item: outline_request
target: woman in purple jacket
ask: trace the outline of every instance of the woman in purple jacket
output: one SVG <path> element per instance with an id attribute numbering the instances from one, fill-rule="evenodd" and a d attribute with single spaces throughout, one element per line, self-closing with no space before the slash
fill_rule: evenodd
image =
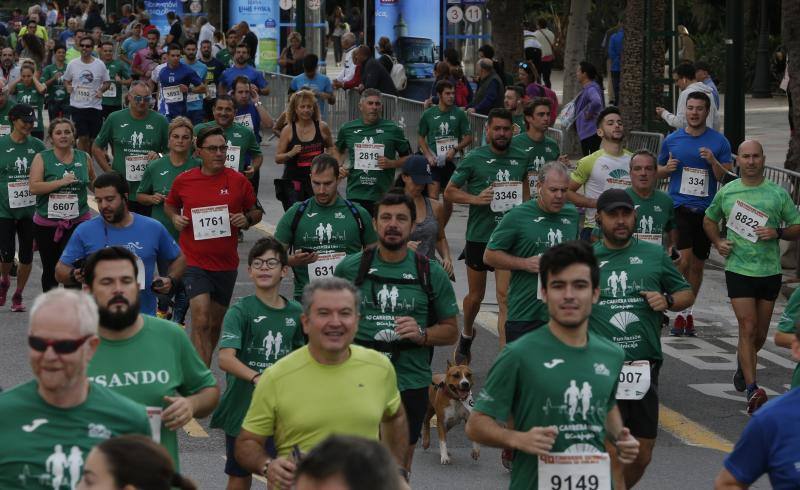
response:
<path id="1" fill-rule="evenodd" d="M 588 155 L 598 150 L 601 140 L 597 133 L 596 118 L 605 106 L 602 85 L 602 79 L 593 65 L 585 61 L 581 61 L 576 71 L 577 80 L 582 85 L 582 89 L 575 100 L 575 110 L 577 115 L 575 121 L 576 130 L 580 140 L 582 152 L 584 156 Z"/>

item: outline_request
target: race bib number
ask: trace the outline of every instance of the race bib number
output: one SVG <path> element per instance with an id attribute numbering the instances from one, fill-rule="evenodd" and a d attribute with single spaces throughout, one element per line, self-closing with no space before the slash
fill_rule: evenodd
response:
<path id="1" fill-rule="evenodd" d="M 35 117 L 33 125 L 33 129 L 39 129 L 39 127 L 40 113 L 38 109 L 34 109 L 34 117 Z"/>
<path id="2" fill-rule="evenodd" d="M 638 240 L 658 245 L 662 245 L 662 234 L 644 233 L 635 233 L 634 235 Z"/>
<path id="3" fill-rule="evenodd" d="M 139 286 L 139 290 L 143 290 L 147 289 L 145 282 L 145 267 L 143 262 L 140 257 L 136 256 L 137 274 L 137 283 Z"/>
<path id="4" fill-rule="evenodd" d="M 727 227 L 745 239 L 754 243 L 759 239 L 755 232 L 756 227 L 765 227 L 768 220 L 768 215 L 754 207 L 740 200 L 736 200 L 726 223 Z"/>
<path id="5" fill-rule="evenodd" d="M 227 205 L 218 205 L 191 209 L 192 217 L 193 233 L 195 240 L 204 240 L 231 236 L 231 229 L 229 213 Z"/>
<path id="6" fill-rule="evenodd" d="M 147 406 L 146 409 L 147 415 L 150 425 L 151 430 L 152 438 L 155 443 L 160 444 L 161 440 L 161 425 L 162 417 L 161 417 L 163 410 L 161 407 L 157 407 Z"/>
<path id="7" fill-rule="evenodd" d="M 207 99 L 212 99 L 216 98 L 217 94 L 217 88 L 215 84 L 211 83 L 207 85 L 207 89 L 205 97 Z"/>
<path id="8" fill-rule="evenodd" d="M 112 82 L 109 87 L 102 95 L 107 98 L 113 98 L 117 96 L 117 84 Z"/>
<path id="9" fill-rule="evenodd" d="M 48 195 L 48 219 L 72 219 L 78 217 L 79 213 L 78 200 L 77 194 L 71 193 L 56 193 Z"/>
<path id="10" fill-rule="evenodd" d="M 126 171 L 125 174 L 126 180 L 130 182 L 138 182 L 142 180 L 143 174 L 148 165 L 147 155 L 132 155 L 125 157 L 125 167 Z"/>
<path id="11" fill-rule="evenodd" d="M 164 98 L 167 103 L 175 103 L 182 102 L 184 99 L 180 86 L 176 85 L 174 86 L 163 87 L 162 91 Z"/>
<path id="12" fill-rule="evenodd" d="M 239 171 L 239 166 L 240 160 L 241 148 L 237 146 L 228 146 L 226 154 L 225 166 L 234 170 Z"/>
<path id="13" fill-rule="evenodd" d="M 354 147 L 355 161 L 354 168 L 360 170 L 366 171 L 375 170 L 381 170 L 378 166 L 378 161 L 379 157 L 384 155 L 384 144 L 358 143 Z"/>
<path id="14" fill-rule="evenodd" d="M 446 155 L 449 151 L 457 146 L 457 139 L 450 137 L 448 138 L 439 138 L 435 139 L 437 155 L 441 157 Z"/>
<path id="15" fill-rule="evenodd" d="M 679 192 L 682 194 L 703 197 L 708 196 L 708 171 L 705 169 L 701 169 L 689 167 L 684 167 L 682 172 L 681 181 Z"/>
<path id="16" fill-rule="evenodd" d="M 534 173 L 529 173 L 528 177 L 528 181 L 531 198 L 533 198 L 537 196 L 538 195 L 536 189 L 537 184 L 538 180 L 538 174 Z"/>
<path id="17" fill-rule="evenodd" d="M 245 114 L 239 115 L 234 117 L 234 122 L 241 124 L 249 128 L 250 130 L 255 131 L 252 119 L 251 114 L 247 113 L 249 114 Z"/>
<path id="18" fill-rule="evenodd" d="M 89 102 L 93 100 L 93 96 L 92 91 L 89 87 L 76 87 L 73 92 L 74 92 L 74 97 L 76 102 Z"/>
<path id="19" fill-rule="evenodd" d="M 30 193 L 28 180 L 22 181 L 8 182 L 7 189 L 8 187 L 8 195 L 9 205 L 12 209 L 28 207 L 35 205 L 35 196 Z"/>
<path id="20" fill-rule="evenodd" d="M 605 453 L 554 453 L 538 456 L 538 490 L 611 490 L 610 465 L 609 455 Z"/>
<path id="21" fill-rule="evenodd" d="M 201 100 L 201 94 L 195 93 L 189 93 L 188 95 L 187 93 L 186 101 L 187 103 L 194 102 Z"/>
<path id="22" fill-rule="evenodd" d="M 326 277 L 332 277 L 336 267 L 346 255 L 344 252 L 336 252 L 338 253 L 320 254 L 316 262 L 308 264 L 308 273 L 310 281 Z"/>
<path id="23" fill-rule="evenodd" d="M 619 381 L 616 394 L 616 400 L 641 400 L 650 388 L 651 378 L 651 374 L 650 363 L 644 359 L 639 361 L 625 362 L 619 375 Z"/>
<path id="24" fill-rule="evenodd" d="M 510 181 L 506 182 L 493 182 L 493 197 L 489 208 L 494 212 L 504 212 L 522 203 L 522 182 L 518 181 Z"/>
<path id="25" fill-rule="evenodd" d="M 0 125 L 0 136 L 5 136 L 10 134 L 11 132 L 11 126 L 9 125 Z"/>
<path id="26" fill-rule="evenodd" d="M 543 289 L 541 279 L 541 275 L 537 273 L 537 290 L 536 299 L 542 301 L 543 301 Z"/>

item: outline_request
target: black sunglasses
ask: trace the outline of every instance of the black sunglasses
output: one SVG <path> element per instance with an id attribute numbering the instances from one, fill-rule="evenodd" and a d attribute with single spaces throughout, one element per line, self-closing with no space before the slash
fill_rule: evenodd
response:
<path id="1" fill-rule="evenodd" d="M 77 339 L 57 340 L 46 339 L 32 335 L 28 337 L 28 343 L 29 347 L 38 352 L 44 353 L 51 345 L 56 354 L 69 354 L 74 352 L 84 344 L 87 340 L 94 335 L 90 334 Z"/>

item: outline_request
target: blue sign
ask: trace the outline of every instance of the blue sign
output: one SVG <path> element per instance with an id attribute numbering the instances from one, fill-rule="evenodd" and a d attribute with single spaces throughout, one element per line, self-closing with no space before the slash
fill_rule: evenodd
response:
<path id="1" fill-rule="evenodd" d="M 261 70 L 273 72 L 278 72 L 278 50 L 280 33 L 278 25 L 280 18 L 279 0 L 231 0 L 229 6 L 230 25 L 235 25 L 242 21 L 247 22 L 252 32 L 256 34 L 259 40 L 255 61 L 256 67 Z"/>
<path id="2" fill-rule="evenodd" d="M 144 5 L 146 10 L 150 15 L 150 23 L 158 29 L 163 39 L 169 33 L 170 26 L 165 14 L 171 11 L 181 16 L 183 12 L 183 2 L 179 0 L 144 0 Z"/>

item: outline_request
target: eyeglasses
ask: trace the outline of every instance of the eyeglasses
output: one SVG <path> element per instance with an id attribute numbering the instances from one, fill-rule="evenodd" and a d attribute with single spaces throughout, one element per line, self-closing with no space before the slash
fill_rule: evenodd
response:
<path id="1" fill-rule="evenodd" d="M 57 340 L 46 339 L 32 335 L 28 337 L 28 343 L 29 347 L 38 352 L 44 353 L 51 345 L 56 354 L 70 354 L 74 352 L 84 344 L 92 335 L 90 334 L 77 339 Z"/>
<path id="2" fill-rule="evenodd" d="M 201 149 L 205 149 L 211 153 L 226 153 L 228 149 L 228 145 L 221 145 L 219 146 L 209 146 L 201 147 Z"/>
<path id="3" fill-rule="evenodd" d="M 251 262 L 251 267 L 255 269 L 262 269 L 265 265 L 268 270 L 274 269 L 282 264 L 279 259 L 272 258 L 264 260 L 256 258 Z"/>
<path id="4" fill-rule="evenodd" d="M 132 97 L 135 103 L 144 103 L 142 102 L 148 103 L 152 100 L 152 96 L 141 96 L 137 95 Z"/>
<path id="5" fill-rule="evenodd" d="M 530 66 L 526 63 L 522 62 L 520 62 L 518 66 L 522 68 L 526 69 Z"/>

